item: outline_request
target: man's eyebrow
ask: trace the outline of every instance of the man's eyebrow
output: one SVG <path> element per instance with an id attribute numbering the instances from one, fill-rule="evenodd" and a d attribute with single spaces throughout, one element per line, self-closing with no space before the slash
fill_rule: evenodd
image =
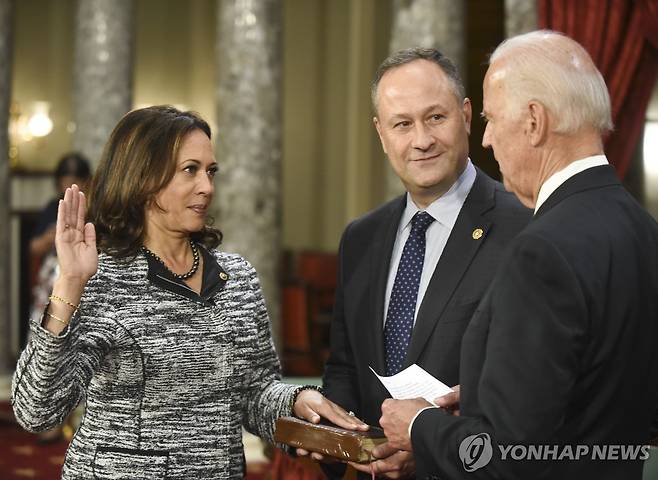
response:
<path id="1" fill-rule="evenodd" d="M 422 110 L 420 114 L 424 116 L 436 110 L 440 110 L 442 111 L 446 110 L 442 105 L 437 103 L 438 104 L 432 104 L 426 107 Z M 413 113 L 401 111 L 395 113 L 391 115 L 391 119 L 400 118 L 407 118 L 413 116 Z"/>
<path id="2" fill-rule="evenodd" d="M 388 123 L 390 124 L 394 124 L 401 121 L 407 121 L 409 118 L 409 116 L 403 113 L 398 113 L 393 115 L 388 119 Z"/>

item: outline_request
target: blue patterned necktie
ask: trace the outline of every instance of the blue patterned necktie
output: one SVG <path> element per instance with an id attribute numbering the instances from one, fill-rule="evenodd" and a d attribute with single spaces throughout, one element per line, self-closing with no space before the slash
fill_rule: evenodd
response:
<path id="1" fill-rule="evenodd" d="M 394 375 L 401 370 L 407 353 L 413 327 L 417 298 L 425 254 L 426 240 L 425 234 L 427 229 L 434 219 L 431 215 L 425 212 L 418 211 L 412 219 L 412 227 L 401 256 L 390 297 L 384 331 L 384 338 L 386 375 Z"/>

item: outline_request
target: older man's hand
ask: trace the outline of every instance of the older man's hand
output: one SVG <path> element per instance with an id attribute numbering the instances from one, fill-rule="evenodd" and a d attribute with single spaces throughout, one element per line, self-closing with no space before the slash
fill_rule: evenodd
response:
<path id="1" fill-rule="evenodd" d="M 383 402 L 382 407 L 382 416 L 380 419 L 380 424 L 384 431 L 391 448 L 408 451 L 412 450 L 411 440 L 409 434 L 409 426 L 412 420 L 419 410 L 433 405 L 426 400 L 421 398 L 405 400 L 398 400 L 388 399 Z"/>
<path id="2" fill-rule="evenodd" d="M 433 400 L 435 405 L 443 408 L 450 413 L 455 416 L 460 416 L 460 409 L 459 405 L 460 399 L 460 385 L 456 385 L 452 387 L 453 392 L 437 398 Z"/>
<path id="3" fill-rule="evenodd" d="M 376 460 L 370 463 L 362 464 L 350 462 L 351 466 L 358 471 L 366 473 L 373 473 L 379 477 L 383 478 L 396 479 L 412 478 L 415 473 L 415 464 L 412 452 L 404 451 L 391 447 L 389 443 L 384 443 L 373 450 L 373 456 Z"/>

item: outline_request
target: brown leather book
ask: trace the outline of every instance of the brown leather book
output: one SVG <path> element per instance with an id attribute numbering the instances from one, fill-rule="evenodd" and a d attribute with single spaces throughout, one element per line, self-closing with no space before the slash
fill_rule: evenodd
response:
<path id="1" fill-rule="evenodd" d="M 371 452 L 378 445 L 386 442 L 386 438 L 381 428 L 371 426 L 367 432 L 347 430 L 333 425 L 314 424 L 294 417 L 283 417 L 276 420 L 276 424 L 274 438 L 276 442 L 318 453 L 345 461 L 351 461 L 361 463 L 367 463 L 372 461 Z"/>

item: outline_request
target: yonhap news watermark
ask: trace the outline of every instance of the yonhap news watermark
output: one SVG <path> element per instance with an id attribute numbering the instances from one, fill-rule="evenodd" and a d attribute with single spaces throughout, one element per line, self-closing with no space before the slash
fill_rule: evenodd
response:
<path id="1" fill-rule="evenodd" d="M 650 445 L 558 445 L 540 444 L 534 445 L 530 444 L 504 445 L 496 445 L 502 461 L 574 461 L 581 460 L 622 461 L 647 460 L 650 455 Z M 487 465 L 493 457 L 494 450 L 489 434 L 485 433 L 467 436 L 460 444 L 459 454 L 464 469 L 468 472 L 473 472 Z"/>

